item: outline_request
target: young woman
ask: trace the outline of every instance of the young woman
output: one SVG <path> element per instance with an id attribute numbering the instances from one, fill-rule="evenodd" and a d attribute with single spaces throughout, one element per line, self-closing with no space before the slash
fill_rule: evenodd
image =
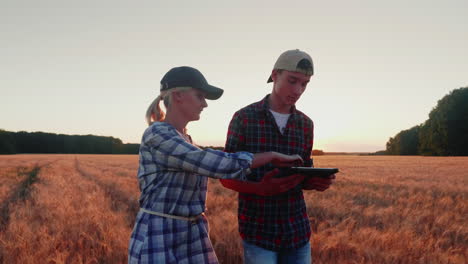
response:
<path id="1" fill-rule="evenodd" d="M 254 154 L 246 152 L 227 153 L 210 149 L 203 150 L 194 145 L 190 137 L 186 133 L 186 123 L 200 119 L 200 114 L 207 104 L 205 99 L 217 100 L 222 94 L 222 89 L 209 85 L 203 75 L 196 69 L 184 66 L 171 69 L 161 80 L 160 94 L 149 107 L 146 116 L 149 126 L 144 132 L 140 148 L 140 156 L 138 178 L 141 193 L 140 202 L 140 210 L 137 215 L 129 246 L 129 263 L 218 263 L 216 256 L 209 238 L 207 221 L 204 215 L 208 177 L 223 179 L 230 179 L 246 181 L 246 175 L 250 173 L 250 168 L 255 168 L 271 162 L 277 166 L 291 165 L 298 162 L 302 164 L 302 159 L 297 155 L 290 156 L 274 152 Z M 303 177 L 292 176 L 276 180 L 271 177 L 277 172 L 272 170 L 261 182 L 255 183 L 255 191 L 262 190 L 264 196 L 286 191 L 301 182 Z M 168 113 L 163 112 L 158 105 L 162 99 Z"/>

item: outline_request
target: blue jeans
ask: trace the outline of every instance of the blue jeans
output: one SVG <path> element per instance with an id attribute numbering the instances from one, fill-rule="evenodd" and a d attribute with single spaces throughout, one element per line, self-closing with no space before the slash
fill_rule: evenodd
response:
<path id="1" fill-rule="evenodd" d="M 244 253 L 244 264 L 308 264 L 312 263 L 310 242 L 301 248 L 277 252 L 268 250 L 249 243 L 243 241 Z"/>

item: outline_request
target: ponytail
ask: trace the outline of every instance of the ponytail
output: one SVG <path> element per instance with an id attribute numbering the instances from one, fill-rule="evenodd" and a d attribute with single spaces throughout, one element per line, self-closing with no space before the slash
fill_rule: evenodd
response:
<path id="1" fill-rule="evenodd" d="M 159 104 L 162 98 L 162 96 L 160 93 L 153 101 L 148 108 L 146 112 L 146 121 L 150 126 L 153 122 L 158 121 L 163 121 L 165 117 L 165 114 L 163 110 L 161 109 Z"/>
<path id="2" fill-rule="evenodd" d="M 162 99 L 166 108 L 167 109 L 171 103 L 171 93 L 175 91 L 187 91 L 191 89 L 191 87 L 176 87 L 174 88 L 169 89 L 171 90 L 162 91 L 153 101 L 149 106 L 146 112 L 146 122 L 150 125 L 154 122 L 159 122 L 164 121 L 165 117 L 165 113 L 164 112 L 161 108 L 160 106 L 160 102 Z"/>

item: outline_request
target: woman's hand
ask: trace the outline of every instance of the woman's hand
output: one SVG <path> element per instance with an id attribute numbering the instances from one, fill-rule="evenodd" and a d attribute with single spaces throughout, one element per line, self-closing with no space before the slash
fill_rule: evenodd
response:
<path id="1" fill-rule="evenodd" d="M 298 155 L 297 154 L 293 155 L 287 155 L 280 153 L 276 152 L 272 152 L 274 156 L 271 162 L 275 167 L 290 167 L 303 165 L 303 159 Z"/>
<path id="2" fill-rule="evenodd" d="M 252 161 L 251 168 L 257 168 L 262 166 L 268 163 L 272 163 L 277 167 L 286 167 L 302 165 L 304 163 L 303 162 L 302 158 L 298 155 L 286 155 L 281 153 L 275 152 L 263 152 L 265 153 L 260 153 L 254 154 L 253 160 Z"/>

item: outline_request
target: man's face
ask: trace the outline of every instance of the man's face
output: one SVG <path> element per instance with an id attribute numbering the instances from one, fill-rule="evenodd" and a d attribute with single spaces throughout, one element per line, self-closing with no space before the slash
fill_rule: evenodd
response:
<path id="1" fill-rule="evenodd" d="M 284 70 L 280 72 L 273 70 L 271 76 L 274 82 L 273 92 L 276 98 L 280 100 L 283 105 L 293 106 L 299 99 L 302 94 L 305 90 L 310 80 L 311 76 L 296 72 L 292 72 Z"/>

